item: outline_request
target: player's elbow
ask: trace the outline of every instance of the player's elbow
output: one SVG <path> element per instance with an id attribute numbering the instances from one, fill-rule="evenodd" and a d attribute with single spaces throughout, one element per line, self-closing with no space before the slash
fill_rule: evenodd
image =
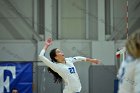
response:
<path id="1" fill-rule="evenodd" d="M 41 60 L 43 57 L 44 56 L 40 55 L 37 57 Z"/>

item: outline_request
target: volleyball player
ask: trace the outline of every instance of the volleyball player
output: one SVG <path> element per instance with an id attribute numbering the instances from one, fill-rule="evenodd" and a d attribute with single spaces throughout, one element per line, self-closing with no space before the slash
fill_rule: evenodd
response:
<path id="1" fill-rule="evenodd" d="M 41 51 L 39 55 L 40 60 L 44 62 L 49 68 L 48 69 L 49 72 L 53 74 L 55 83 L 59 83 L 63 81 L 64 81 L 64 86 L 65 84 L 63 91 L 63 93 L 80 93 L 81 89 L 81 85 L 79 77 L 75 67 L 73 63 L 80 61 L 89 62 L 97 64 L 101 63 L 100 62 L 100 61 L 96 59 L 88 58 L 80 56 L 74 57 L 65 58 L 64 54 L 60 49 L 56 48 L 51 50 L 50 54 L 51 62 L 48 58 L 47 59 L 44 55 L 48 48 L 52 43 L 52 39 L 50 38 L 47 40 L 46 41 L 44 47 Z"/>

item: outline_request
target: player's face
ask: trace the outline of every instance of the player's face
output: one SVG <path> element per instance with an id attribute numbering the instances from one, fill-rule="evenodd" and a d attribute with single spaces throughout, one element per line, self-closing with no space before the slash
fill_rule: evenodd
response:
<path id="1" fill-rule="evenodd" d="M 58 60 L 64 61 L 63 60 L 65 59 L 64 54 L 61 50 L 57 49 L 56 50 L 56 54 L 55 59 Z"/>

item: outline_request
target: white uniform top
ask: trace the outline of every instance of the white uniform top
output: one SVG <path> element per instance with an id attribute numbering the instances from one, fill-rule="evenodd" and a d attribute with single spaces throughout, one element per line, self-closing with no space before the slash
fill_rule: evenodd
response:
<path id="1" fill-rule="evenodd" d="M 73 63 L 75 62 L 82 61 L 86 61 L 86 58 L 84 57 L 79 56 L 75 57 L 65 58 L 66 64 L 60 63 L 54 63 L 52 62 L 44 56 L 45 50 L 43 49 L 40 54 L 39 57 L 41 61 L 42 61 L 53 70 L 59 74 L 63 79 L 65 83 L 65 87 L 63 92 L 64 93 L 65 90 L 66 91 L 73 91 L 70 93 L 75 92 L 80 92 L 81 88 L 81 85 L 79 77 L 75 67 Z M 69 93 L 67 92 L 65 92 L 65 93 Z"/>
<path id="2" fill-rule="evenodd" d="M 121 78 L 120 77 L 121 83 L 120 81 L 118 93 L 140 93 L 140 59 L 135 59 L 137 60 L 134 60 L 130 62 L 128 62 L 126 66 L 125 66 L 123 71 L 122 69 L 123 73 L 122 71 L 123 74 Z"/>

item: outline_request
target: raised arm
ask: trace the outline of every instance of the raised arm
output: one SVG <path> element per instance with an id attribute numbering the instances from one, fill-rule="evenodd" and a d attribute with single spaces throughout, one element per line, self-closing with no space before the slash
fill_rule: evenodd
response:
<path id="1" fill-rule="evenodd" d="M 56 64 L 52 62 L 47 58 L 44 56 L 45 52 L 52 43 L 52 42 L 51 38 L 50 38 L 46 40 L 45 43 L 45 44 L 39 55 L 39 59 L 45 63 L 45 64 L 53 69 L 56 69 L 57 68 Z"/>
<path id="2" fill-rule="evenodd" d="M 39 58 L 43 56 L 44 56 L 45 52 L 52 43 L 52 39 L 50 38 L 46 40 L 44 46 L 39 55 Z"/>

